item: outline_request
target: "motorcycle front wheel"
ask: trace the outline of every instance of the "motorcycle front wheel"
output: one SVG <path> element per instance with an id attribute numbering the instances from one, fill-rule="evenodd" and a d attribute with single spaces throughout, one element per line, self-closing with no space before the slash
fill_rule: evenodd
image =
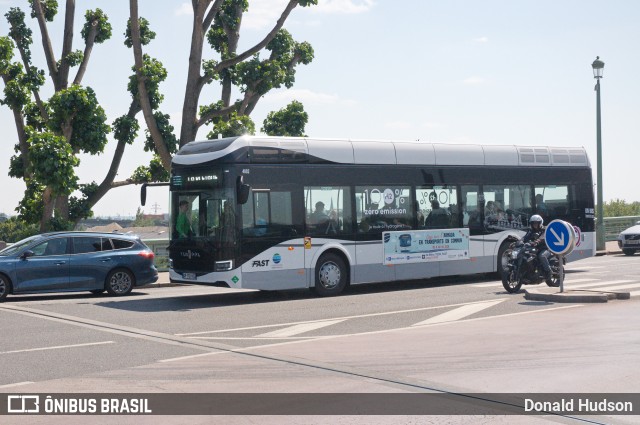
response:
<path id="1" fill-rule="evenodd" d="M 516 271 L 513 269 L 506 269 L 502 276 L 502 280 L 503 286 L 507 292 L 512 293 L 517 293 L 521 289 L 522 283 L 518 276 Z"/>

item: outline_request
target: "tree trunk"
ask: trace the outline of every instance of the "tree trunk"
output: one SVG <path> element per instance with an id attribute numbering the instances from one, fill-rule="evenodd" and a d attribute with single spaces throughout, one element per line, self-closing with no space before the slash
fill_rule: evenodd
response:
<path id="1" fill-rule="evenodd" d="M 147 127 L 155 144 L 156 150 L 160 158 L 165 169 L 170 171 L 171 163 L 171 156 L 156 123 L 150 103 L 144 79 L 140 71 L 143 65 L 143 60 L 140 36 L 140 32 L 137 0 L 130 0 L 131 35 L 135 61 L 135 65 L 138 82 L 138 96 Z"/>

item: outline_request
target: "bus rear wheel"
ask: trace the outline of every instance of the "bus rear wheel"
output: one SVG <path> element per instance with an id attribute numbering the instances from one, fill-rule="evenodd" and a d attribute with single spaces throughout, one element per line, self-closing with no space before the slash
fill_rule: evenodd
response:
<path id="1" fill-rule="evenodd" d="M 315 286 L 313 289 L 316 294 L 320 296 L 334 296 L 340 294 L 347 284 L 347 269 L 344 260 L 338 255 L 332 253 L 328 253 L 321 256 L 316 266 L 315 273 Z"/>

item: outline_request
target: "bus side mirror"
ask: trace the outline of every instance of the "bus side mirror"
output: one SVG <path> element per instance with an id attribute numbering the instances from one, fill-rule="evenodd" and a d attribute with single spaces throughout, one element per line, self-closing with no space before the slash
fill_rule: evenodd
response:
<path id="1" fill-rule="evenodd" d="M 143 183 L 141 189 L 141 195 L 140 193 L 141 199 L 141 206 L 145 206 L 147 193 L 147 184 L 145 183 Z"/>
<path id="2" fill-rule="evenodd" d="M 243 176 L 238 176 L 236 182 L 236 194 L 239 205 L 245 204 L 248 200 L 251 189 L 251 187 L 243 182 Z"/>

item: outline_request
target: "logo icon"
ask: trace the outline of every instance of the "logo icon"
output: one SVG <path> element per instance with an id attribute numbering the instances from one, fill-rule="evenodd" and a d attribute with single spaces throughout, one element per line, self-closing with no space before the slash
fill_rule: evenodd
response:
<path id="1" fill-rule="evenodd" d="M 278 264 L 281 262 L 281 258 L 280 254 L 276 253 L 277 254 L 274 254 L 272 258 L 273 262 L 273 263 Z"/>
<path id="2" fill-rule="evenodd" d="M 9 395 L 7 399 L 7 413 L 39 413 L 39 395 Z"/>

